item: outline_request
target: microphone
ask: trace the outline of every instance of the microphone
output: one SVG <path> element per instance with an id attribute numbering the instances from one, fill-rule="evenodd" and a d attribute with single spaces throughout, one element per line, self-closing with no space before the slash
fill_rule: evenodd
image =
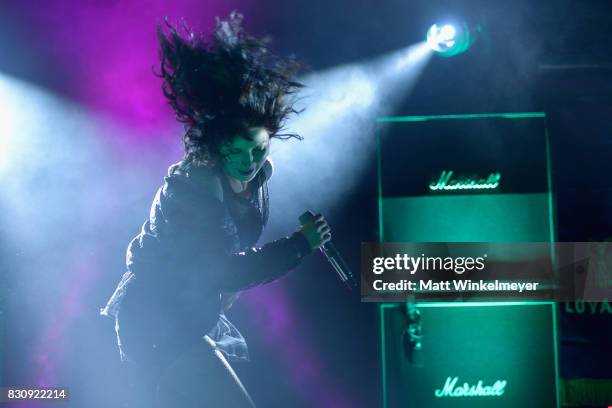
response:
<path id="1" fill-rule="evenodd" d="M 320 249 L 342 282 L 350 289 L 356 288 L 357 284 L 348 266 L 340 254 L 331 241 L 330 241 L 320 247 Z M 306 210 L 299 218 L 300 223 L 303 225 L 310 221 L 315 215 L 311 212 Z"/>

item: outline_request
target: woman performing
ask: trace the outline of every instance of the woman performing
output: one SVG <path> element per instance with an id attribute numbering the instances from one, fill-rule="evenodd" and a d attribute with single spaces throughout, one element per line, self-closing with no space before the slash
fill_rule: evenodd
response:
<path id="1" fill-rule="evenodd" d="M 320 214 L 302 225 L 290 236 L 266 244 L 259 248 L 254 247 L 268 219 L 267 179 L 272 175 L 272 165 L 268 156 L 270 140 L 302 137 L 294 134 L 281 134 L 286 117 L 294 112 L 293 97 L 301 85 L 294 80 L 297 65 L 290 60 L 284 61 L 268 52 L 267 42 L 247 35 L 241 30 L 241 16 L 233 12 L 226 21 L 219 21 L 211 37 L 198 36 L 186 29 L 184 34 L 167 24 L 167 33 L 159 28 L 162 88 L 178 119 L 185 127 L 183 138 L 185 153 L 183 160 L 171 166 L 154 199 L 149 218 L 138 235 L 130 242 L 127 252 L 127 271 L 101 314 L 114 318 L 121 359 L 134 366 L 150 386 L 150 400 L 141 402 L 144 407 L 229 407 L 254 406 L 253 401 L 228 362 L 248 359 L 245 340 L 224 314 L 240 291 L 275 280 L 298 265 L 303 257 L 330 240 L 330 228 Z"/>

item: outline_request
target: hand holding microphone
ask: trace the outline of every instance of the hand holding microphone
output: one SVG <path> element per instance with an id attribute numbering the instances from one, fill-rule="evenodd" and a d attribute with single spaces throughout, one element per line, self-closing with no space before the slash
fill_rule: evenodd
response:
<path id="1" fill-rule="evenodd" d="M 323 216 L 320 214 L 314 215 L 308 211 L 308 215 L 305 217 L 306 212 L 300 218 L 300 223 L 302 224 L 298 229 L 305 237 L 310 245 L 311 249 L 314 250 L 320 247 L 331 240 L 331 230 Z"/>
<path id="2" fill-rule="evenodd" d="M 302 225 L 298 230 L 306 237 L 313 250 L 319 248 L 333 268 L 342 282 L 346 284 L 349 289 L 354 289 L 357 285 L 350 270 L 331 241 L 331 230 L 327 223 L 321 214 L 314 215 L 311 211 L 307 211 L 300 216 L 299 220 Z"/>

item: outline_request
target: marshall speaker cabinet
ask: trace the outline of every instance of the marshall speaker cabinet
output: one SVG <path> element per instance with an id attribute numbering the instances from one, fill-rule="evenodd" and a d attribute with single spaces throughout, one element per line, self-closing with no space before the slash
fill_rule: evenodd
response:
<path id="1" fill-rule="evenodd" d="M 422 347 L 416 356 L 409 339 L 408 331 L 411 323 L 407 315 L 407 304 L 383 304 L 380 309 L 382 334 L 383 398 L 385 407 L 450 408 L 557 408 L 557 357 L 554 303 L 549 302 L 515 303 L 427 303 L 415 304 L 420 313 Z"/>
<path id="2" fill-rule="evenodd" d="M 554 242 L 555 235 L 548 138 L 544 113 L 457 115 L 379 118 L 378 158 L 379 172 L 379 212 L 380 238 L 382 242 Z M 418 303 L 382 304 L 380 308 L 384 407 L 393 408 L 467 407 L 552 408 L 558 406 L 556 313 L 555 304 L 548 302 L 493 302 L 467 303 L 417 302 Z M 414 327 L 418 327 L 418 348 L 415 342 Z"/>

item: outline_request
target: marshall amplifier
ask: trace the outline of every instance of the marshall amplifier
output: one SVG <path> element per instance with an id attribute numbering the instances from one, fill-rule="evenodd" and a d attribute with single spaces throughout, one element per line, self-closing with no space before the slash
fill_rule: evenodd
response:
<path id="1" fill-rule="evenodd" d="M 513 113 L 379 118 L 380 129 L 378 141 L 380 242 L 554 242 L 555 238 L 549 143 L 544 113 Z M 556 327 L 555 305 L 549 302 L 459 303 L 410 303 L 384 304 L 380 306 L 384 407 L 465 407 L 551 408 L 558 406 Z"/>
<path id="2" fill-rule="evenodd" d="M 383 403 L 384 408 L 408 407 L 423 408 L 558 408 L 555 308 L 552 302 L 512 303 L 428 303 L 413 304 L 419 317 L 421 343 L 415 352 L 410 334 L 411 324 L 409 304 L 383 304 L 380 309 L 382 337 Z"/>
<path id="3" fill-rule="evenodd" d="M 554 242 L 553 203 L 551 192 L 550 154 L 544 113 L 510 114 L 453 115 L 421 117 L 395 117 L 379 118 L 379 156 L 380 234 L 382 242 Z"/>

